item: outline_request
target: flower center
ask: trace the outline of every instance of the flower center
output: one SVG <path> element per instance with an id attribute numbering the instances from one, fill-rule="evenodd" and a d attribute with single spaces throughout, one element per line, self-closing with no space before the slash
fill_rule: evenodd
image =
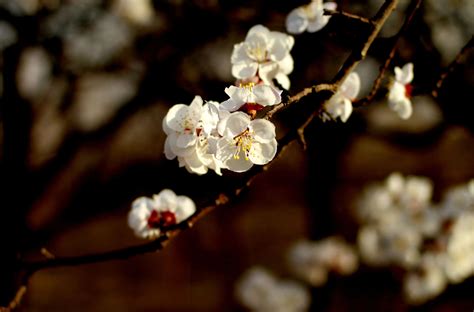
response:
<path id="1" fill-rule="evenodd" d="M 249 46 L 248 49 L 248 55 L 255 59 L 257 62 L 262 63 L 266 61 L 268 52 L 267 51 L 266 46 L 265 46 L 259 42 L 258 42 L 253 45 L 254 46 Z"/>
<path id="2" fill-rule="evenodd" d="M 158 228 L 165 227 L 176 224 L 176 217 L 174 213 L 170 211 L 164 211 L 160 212 L 156 210 L 153 210 L 150 214 L 147 220 L 147 224 L 149 228 Z"/>
<path id="3" fill-rule="evenodd" d="M 407 98 L 411 98 L 412 92 L 413 87 L 412 86 L 411 84 L 406 84 L 405 87 L 405 95 Z"/>
<path id="4" fill-rule="evenodd" d="M 239 159 L 240 157 L 239 155 L 241 151 L 243 151 L 245 156 L 245 159 L 248 160 L 248 158 L 253 141 L 253 138 L 249 130 L 250 129 L 248 129 L 243 132 L 235 137 L 234 139 L 234 143 L 237 148 L 234 154 L 234 159 Z"/>
<path id="5" fill-rule="evenodd" d="M 243 88 L 247 89 L 251 92 L 253 92 L 253 87 L 257 84 L 254 82 L 248 82 L 246 83 L 241 83 L 239 84 L 239 88 Z"/>

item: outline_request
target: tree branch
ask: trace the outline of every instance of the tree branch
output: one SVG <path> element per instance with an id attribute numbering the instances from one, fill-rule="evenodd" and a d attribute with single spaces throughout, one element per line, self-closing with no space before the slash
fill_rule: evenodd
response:
<path id="1" fill-rule="evenodd" d="M 163 230 L 163 234 L 157 239 L 140 245 L 127 247 L 109 251 L 77 256 L 48 258 L 43 260 L 32 262 L 22 262 L 21 267 L 26 271 L 25 280 L 27 281 L 32 274 L 39 270 L 63 266 L 71 266 L 101 262 L 112 260 L 125 259 L 134 256 L 161 250 L 167 245 L 169 241 L 178 235 L 183 231 L 191 227 L 201 219 L 216 208 L 228 203 L 232 199 L 240 195 L 242 191 L 250 185 L 259 173 L 266 171 L 274 161 L 264 166 L 255 166 L 247 174 L 247 178 L 235 188 L 228 192 L 222 192 L 217 195 L 214 202 L 203 208 L 198 211 L 186 221 Z M 331 84 L 319 84 L 305 89 L 290 98 L 284 103 L 279 104 L 273 107 L 263 118 L 270 119 L 277 113 L 288 107 L 301 101 L 310 95 L 324 91 L 330 91 L 332 95 L 337 91 L 344 80 L 348 76 L 361 60 L 365 58 L 368 50 L 388 17 L 396 7 L 398 0 L 387 0 L 372 20 L 373 27 L 359 48 L 354 50 L 343 65 Z M 289 130 L 283 137 L 279 139 L 279 146 L 275 159 L 281 156 L 291 143 L 296 140 L 301 138 L 306 128 L 320 112 L 321 109 L 330 97 L 323 100 L 319 101 L 314 109 L 312 114 L 296 129 Z"/>
<path id="2" fill-rule="evenodd" d="M 374 82 L 373 86 L 369 94 L 364 98 L 354 102 L 353 105 L 354 107 L 358 107 L 366 105 L 372 101 L 377 93 L 380 87 L 385 74 L 391 63 L 395 55 L 400 39 L 408 29 L 415 15 L 421 4 L 422 0 L 412 0 L 410 6 L 407 10 L 407 16 L 401 28 L 397 34 L 390 39 L 393 40 L 393 45 L 384 63 L 380 68 L 379 73 L 377 77 Z"/>
<path id="3" fill-rule="evenodd" d="M 354 20 L 360 22 L 364 24 L 374 25 L 374 22 L 370 19 L 354 14 L 339 10 L 324 10 L 324 15 L 338 16 L 342 16 L 351 20 Z"/>
<path id="4" fill-rule="evenodd" d="M 445 81 L 449 74 L 453 72 L 463 61 L 463 59 L 465 55 L 470 49 L 474 48 L 474 36 L 471 37 L 471 38 L 461 50 L 454 59 L 445 70 L 441 73 L 440 77 L 436 83 L 435 87 L 432 92 L 433 97 L 438 97 L 440 91 Z"/>

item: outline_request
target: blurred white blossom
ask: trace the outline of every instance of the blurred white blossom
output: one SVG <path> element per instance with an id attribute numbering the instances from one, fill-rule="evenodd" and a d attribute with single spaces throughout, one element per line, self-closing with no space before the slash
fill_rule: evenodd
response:
<path id="1" fill-rule="evenodd" d="M 298 241 L 290 250 L 288 256 L 289 267 L 298 278 L 314 286 L 320 286 L 326 283 L 329 273 L 332 272 L 343 275 L 348 275 L 356 271 L 358 265 L 358 258 L 354 249 L 342 239 L 338 237 L 330 237 L 319 241 L 312 242 L 308 241 Z"/>
<path id="2" fill-rule="evenodd" d="M 316 32 L 322 29 L 329 22 L 330 16 L 328 15 L 324 15 L 324 10 L 335 10 L 338 5 L 334 2 L 327 2 L 325 3 L 321 0 L 313 0 L 309 4 L 298 7 L 291 11 L 287 17 L 286 22 L 286 27 L 288 32 L 292 34 L 299 34 L 307 31 L 311 33 Z"/>
<path id="3" fill-rule="evenodd" d="M 459 283 L 474 274 L 474 179 L 466 184 L 453 188 L 446 193 L 441 203 L 435 205 L 432 201 L 432 184 L 428 179 L 414 176 L 404 177 L 397 172 L 388 177 L 384 183 L 375 184 L 367 188 L 358 204 L 358 211 L 362 226 L 358 234 L 358 248 L 364 262 L 373 266 L 395 265 L 403 267 L 407 272 L 404 278 L 404 292 L 408 301 L 414 304 L 420 304 L 435 297 L 442 292 L 449 283 Z"/>
<path id="4" fill-rule="evenodd" d="M 296 282 L 278 279 L 265 269 L 258 267 L 253 267 L 244 273 L 236 285 L 236 296 L 240 303 L 251 311 L 260 312 L 302 312 L 308 310 L 310 303 L 310 295 L 308 290 Z"/>

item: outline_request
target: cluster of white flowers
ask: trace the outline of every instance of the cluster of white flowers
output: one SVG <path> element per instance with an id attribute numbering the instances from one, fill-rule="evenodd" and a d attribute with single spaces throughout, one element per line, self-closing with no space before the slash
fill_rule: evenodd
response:
<path id="1" fill-rule="evenodd" d="M 245 272 L 236 286 L 236 296 L 240 303 L 251 311 L 260 312 L 302 312 L 308 310 L 310 303 L 310 295 L 307 289 L 296 282 L 278 279 L 265 269 L 258 267 L 254 267 Z"/>
<path id="2" fill-rule="evenodd" d="M 163 128 L 167 136 L 165 143 L 165 156 L 169 159 L 177 158 L 181 167 L 185 167 L 190 173 L 205 174 L 210 169 L 221 175 L 221 169 L 227 169 L 236 172 L 248 171 L 254 165 L 265 165 L 273 159 L 277 150 L 275 126 L 270 121 L 263 119 L 256 119 L 256 113 L 265 107 L 275 105 L 281 102 L 281 92 L 273 83 L 274 78 L 285 88 L 289 88 L 289 80 L 287 76 L 293 69 L 293 60 L 289 52 L 294 42 L 293 37 L 282 33 L 270 31 L 260 24 L 250 29 L 244 42 L 235 45 L 231 58 L 233 75 L 238 79 L 235 86 L 228 87 L 224 91 L 230 98 L 221 103 L 211 101 L 204 103 L 200 96 L 196 96 L 190 105 L 177 104 L 170 108 L 163 121 Z"/>
<path id="3" fill-rule="evenodd" d="M 334 272 L 341 275 L 349 275 L 356 271 L 358 267 L 358 257 L 354 249 L 342 239 L 339 237 L 329 237 L 320 241 L 313 242 L 309 241 L 301 241 L 296 243 L 290 250 L 288 255 L 289 267 L 297 277 L 313 286 L 321 286 L 326 283 L 330 272 Z"/>
<path id="4" fill-rule="evenodd" d="M 365 191 L 358 206 L 358 210 L 362 225 L 358 235 L 358 247 L 363 261 L 373 266 L 396 265 L 403 267 L 407 272 L 404 283 L 404 288 L 407 299 L 413 303 L 422 303 L 440 294 L 449 283 L 458 283 L 474 274 L 474 179 L 469 184 L 457 187 L 447 193 L 440 204 L 431 202 L 432 184 L 429 179 L 418 177 L 404 177 L 395 172 L 383 183 L 370 186 Z"/>
<path id="5" fill-rule="evenodd" d="M 286 22 L 286 27 L 288 32 L 294 34 L 299 34 L 307 31 L 311 33 L 316 32 L 322 29 L 329 22 L 330 16 L 324 14 L 324 10 L 335 10 L 338 5 L 334 2 L 327 2 L 325 3 L 321 0 L 312 0 L 309 4 L 298 7 L 291 11 L 287 17 Z"/>
<path id="6" fill-rule="evenodd" d="M 163 229 L 176 224 L 180 223 L 188 218 L 195 213 L 196 209 L 194 202 L 189 197 L 183 196 L 178 196 L 172 191 L 168 189 L 164 189 L 158 194 L 153 196 L 153 198 L 143 197 L 139 197 L 132 203 L 132 207 L 128 216 L 128 224 L 133 230 L 136 236 L 143 238 L 153 239 L 158 237 Z"/>

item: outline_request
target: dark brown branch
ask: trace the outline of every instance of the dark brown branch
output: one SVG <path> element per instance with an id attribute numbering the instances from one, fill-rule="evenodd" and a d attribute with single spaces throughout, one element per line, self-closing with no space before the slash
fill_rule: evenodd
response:
<path id="1" fill-rule="evenodd" d="M 445 81 L 449 74 L 451 74 L 459 65 L 463 63 L 463 59 L 466 54 L 470 49 L 474 48 L 474 36 L 471 37 L 471 38 L 461 50 L 454 59 L 445 70 L 441 73 L 440 77 L 436 83 L 435 87 L 432 92 L 433 97 L 438 97 L 440 91 Z"/>
<path id="2" fill-rule="evenodd" d="M 101 262 L 112 260 L 124 259 L 138 255 L 158 251 L 164 248 L 169 241 L 178 235 L 184 230 L 191 227 L 210 212 L 216 208 L 227 203 L 233 198 L 240 195 L 242 191 L 250 185 L 258 174 L 267 170 L 274 161 L 264 166 L 254 166 L 249 174 L 247 179 L 244 183 L 228 193 L 219 193 L 213 203 L 201 209 L 186 222 L 181 223 L 167 229 L 160 237 L 153 241 L 136 246 L 131 246 L 110 251 L 78 256 L 49 258 L 44 260 L 33 262 L 23 262 L 22 265 L 26 272 L 26 281 L 35 272 L 42 269 L 51 268 L 62 266 L 70 266 Z M 373 27 L 366 39 L 359 49 L 354 50 L 342 67 L 331 84 L 320 84 L 305 89 L 293 96 L 287 101 L 276 106 L 263 117 L 270 120 L 273 115 L 291 105 L 299 102 L 311 94 L 315 94 L 324 90 L 329 91 L 333 94 L 337 91 L 344 80 L 348 76 L 361 60 L 365 58 L 368 50 L 388 17 L 395 8 L 399 0 L 387 0 L 376 15 L 372 20 Z M 304 138 L 303 134 L 304 130 L 319 113 L 321 108 L 328 99 L 320 102 L 313 112 L 298 129 L 291 130 L 283 137 L 279 139 L 279 148 L 277 152 L 276 158 L 280 157 L 290 144 L 298 138 L 304 142 Z"/>
<path id="3" fill-rule="evenodd" d="M 358 107 L 366 105 L 372 101 L 380 88 L 382 82 L 386 72 L 391 64 L 397 50 L 400 39 L 406 32 L 411 24 L 414 17 L 421 4 L 422 0 L 412 0 L 410 6 L 407 10 L 407 16 L 401 28 L 397 34 L 391 38 L 393 45 L 384 63 L 380 68 L 379 73 L 377 77 L 374 82 L 373 86 L 370 92 L 366 97 L 355 102 L 353 104 L 354 107 Z"/>

